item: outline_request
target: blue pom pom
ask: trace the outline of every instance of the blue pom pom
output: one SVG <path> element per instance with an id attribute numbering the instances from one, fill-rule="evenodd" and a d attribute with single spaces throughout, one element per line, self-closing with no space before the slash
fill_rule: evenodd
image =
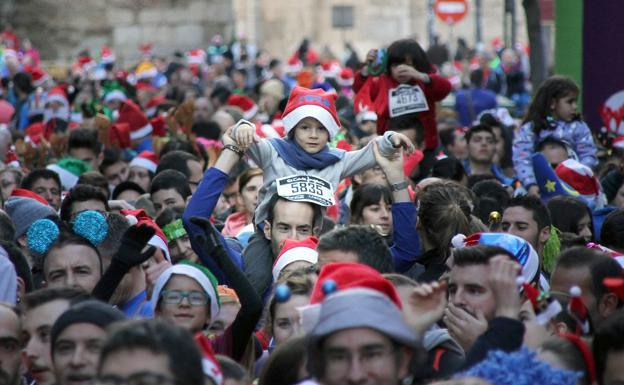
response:
<path id="1" fill-rule="evenodd" d="M 333 293 L 338 290 L 336 282 L 334 280 L 328 279 L 323 282 L 322 287 L 322 291 L 326 296 Z"/>
<path id="2" fill-rule="evenodd" d="M 34 252 L 41 255 L 45 254 L 50 246 L 55 242 L 59 235 L 59 229 L 55 222 L 48 219 L 41 219 L 34 222 L 29 228 L 27 232 L 27 238 L 28 248 Z"/>
<path id="3" fill-rule="evenodd" d="M 283 284 L 281 284 L 276 287 L 275 292 L 275 296 L 274 296 L 277 303 L 282 303 L 286 302 L 290 299 L 291 293 L 291 292 L 288 286 Z"/>
<path id="4" fill-rule="evenodd" d="M 73 229 L 74 233 L 86 239 L 95 246 L 99 245 L 106 237 L 108 232 L 108 224 L 105 217 L 100 212 L 90 210 L 79 213 L 73 224 Z"/>

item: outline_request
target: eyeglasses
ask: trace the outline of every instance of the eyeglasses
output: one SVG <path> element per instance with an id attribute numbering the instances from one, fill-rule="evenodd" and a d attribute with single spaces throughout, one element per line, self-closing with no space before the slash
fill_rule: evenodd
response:
<path id="1" fill-rule="evenodd" d="M 100 377 L 95 380 L 95 385 L 154 385 L 175 384 L 175 380 L 172 378 L 162 374 L 149 372 L 140 372 L 131 375 L 126 378 L 114 375 L 107 375 Z"/>
<path id="2" fill-rule="evenodd" d="M 326 368 L 334 373 L 344 373 L 348 372 L 352 364 L 354 356 L 358 360 L 361 367 L 367 369 L 373 369 L 386 365 L 389 359 L 397 349 L 395 347 L 387 346 L 372 346 L 366 347 L 355 353 L 341 349 L 337 350 L 328 349 L 325 353 Z"/>
<path id="3" fill-rule="evenodd" d="M 173 304 L 177 305 L 181 303 L 186 298 L 191 306 L 200 306 L 207 305 L 210 300 L 208 296 L 205 293 L 197 291 L 166 290 L 161 292 L 161 296 L 163 303 L 169 304 Z"/>

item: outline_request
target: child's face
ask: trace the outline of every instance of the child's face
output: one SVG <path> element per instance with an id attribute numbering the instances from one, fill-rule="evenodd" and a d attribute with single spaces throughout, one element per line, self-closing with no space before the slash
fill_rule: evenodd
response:
<path id="1" fill-rule="evenodd" d="M 553 110 L 553 114 L 555 118 L 568 122 L 574 120 L 577 115 L 577 101 L 578 95 L 574 94 L 566 94 L 566 95 L 552 102 L 551 109 Z"/>
<path id="2" fill-rule="evenodd" d="M 329 139 L 329 133 L 319 121 L 311 117 L 307 117 L 300 121 L 294 128 L 294 139 L 307 153 L 314 154 L 322 150 L 326 145 Z"/>

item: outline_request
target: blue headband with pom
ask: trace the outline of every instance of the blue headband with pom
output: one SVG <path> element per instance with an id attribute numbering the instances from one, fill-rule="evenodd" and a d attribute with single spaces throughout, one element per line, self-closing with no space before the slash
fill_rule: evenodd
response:
<path id="1" fill-rule="evenodd" d="M 97 247 L 106 237 L 108 233 L 108 224 L 105 217 L 97 211 L 88 210 L 79 213 L 73 223 L 73 232 L 78 235 L 88 240 L 92 244 Z"/>
<path id="2" fill-rule="evenodd" d="M 38 254 L 45 254 L 50 246 L 55 242 L 59 235 L 60 231 L 56 223 L 49 219 L 39 219 L 30 226 L 27 232 L 27 243 L 30 250 Z"/>

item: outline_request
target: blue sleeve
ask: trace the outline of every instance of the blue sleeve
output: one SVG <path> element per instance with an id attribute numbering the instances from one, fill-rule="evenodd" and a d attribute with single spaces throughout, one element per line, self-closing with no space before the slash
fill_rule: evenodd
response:
<path id="1" fill-rule="evenodd" d="M 579 159 L 579 162 L 593 169 L 598 165 L 597 153 L 597 149 L 590 129 L 585 122 L 580 121 L 575 124 L 575 128 L 573 132 L 573 144 Z"/>
<path id="2" fill-rule="evenodd" d="M 420 248 L 419 235 L 416 229 L 416 206 L 411 202 L 401 202 L 392 204 L 393 226 L 393 243 L 390 248 L 393 258 L 396 273 L 402 273 L 410 269 L 416 261 L 420 253 Z"/>
<path id="3" fill-rule="evenodd" d="M 220 195 L 224 189 L 228 179 L 228 175 L 215 168 L 211 167 L 206 171 L 202 180 L 186 208 L 183 215 L 183 224 L 189 235 L 193 249 L 200 259 L 203 265 L 207 267 L 215 276 L 218 280 L 220 284 L 228 284 L 227 279 L 219 267 L 214 259 L 204 253 L 204 248 L 195 241 L 195 237 L 204 233 L 202 229 L 190 222 L 190 218 L 196 216 L 206 218 L 210 218 L 212 214 Z M 222 235 L 220 235 L 222 243 L 226 251 L 235 264 L 242 270 L 243 266 L 241 254 L 231 249 L 225 240 Z"/>
<path id="4" fill-rule="evenodd" d="M 513 147 L 512 156 L 515 172 L 517 177 L 522 183 L 526 187 L 537 183 L 535 178 L 531 156 L 534 151 L 534 146 L 535 136 L 532 123 L 525 123 L 515 135 L 513 142 Z"/>

